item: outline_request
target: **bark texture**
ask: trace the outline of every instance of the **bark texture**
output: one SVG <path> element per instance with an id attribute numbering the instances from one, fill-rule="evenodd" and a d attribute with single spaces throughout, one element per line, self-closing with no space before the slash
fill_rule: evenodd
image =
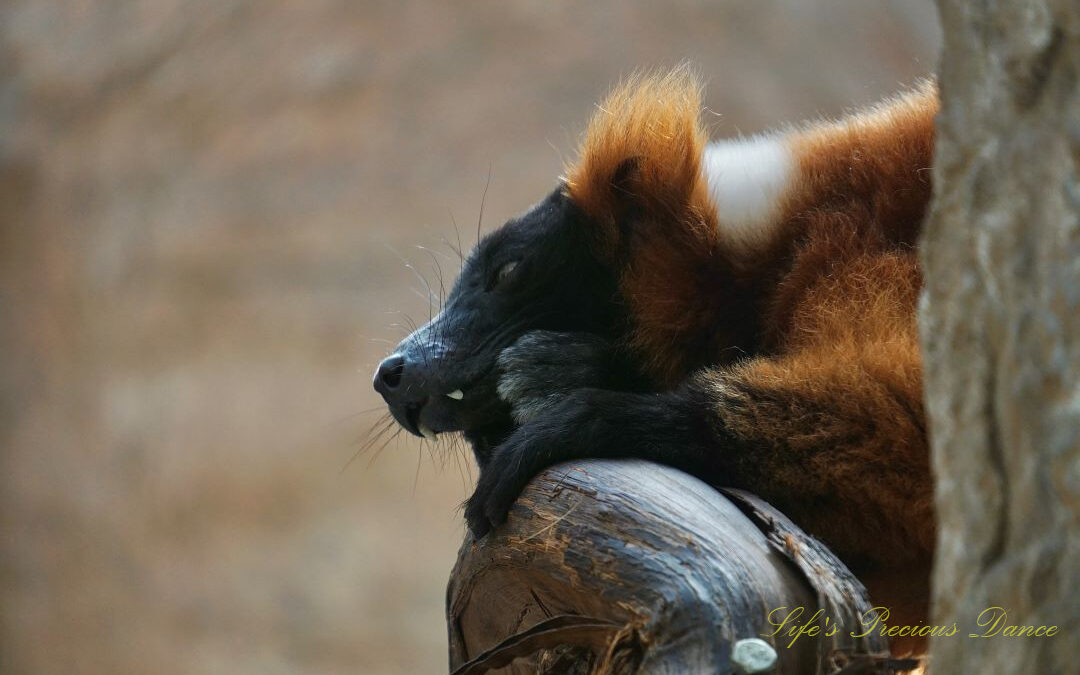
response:
<path id="1" fill-rule="evenodd" d="M 1080 570 L 1080 328 L 1080 89 L 1080 7 L 1075 0 L 990 1 L 938 0 L 945 40 L 939 78 L 942 100 L 935 164 L 935 201 L 922 245 L 926 282 L 920 309 L 940 537 L 934 577 L 935 624 L 958 623 L 957 635 L 933 639 L 930 668 L 936 673 L 1075 673 L 1074 639 L 1080 632 L 1080 604 L 1076 596 Z M 977 625 L 979 613 L 994 605 L 1008 611 L 1007 624 L 1059 625 L 1061 631 L 1053 638 L 968 637 L 986 629 Z"/>
<path id="2" fill-rule="evenodd" d="M 862 586 L 829 551 L 760 499 L 741 491 L 719 491 L 680 471 L 640 461 L 584 461 L 561 465 L 538 475 L 515 504 L 508 523 L 478 542 L 467 538 L 449 582 L 447 604 L 451 670 L 460 675 L 493 672 L 537 673 L 670 673 L 731 672 L 731 646 L 740 639 L 764 637 L 775 646 L 779 659 L 774 673 L 813 674 L 889 672 L 886 642 L 877 634 L 856 638 L 862 631 L 860 619 L 872 609 Z M 785 636 L 772 637 L 771 610 L 804 608 L 799 623 L 821 626 L 819 633 L 801 636 L 789 649 Z M 819 608 L 830 621 L 810 619 Z"/>

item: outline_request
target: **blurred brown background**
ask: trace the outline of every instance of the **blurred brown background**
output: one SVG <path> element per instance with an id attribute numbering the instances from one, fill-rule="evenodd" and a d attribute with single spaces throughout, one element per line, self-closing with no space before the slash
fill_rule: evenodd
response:
<path id="1" fill-rule="evenodd" d="M 7 0 L 0 13 L 0 673 L 420 673 L 445 671 L 444 584 L 463 532 L 459 509 L 472 480 L 456 455 L 422 450 L 415 438 L 401 438 L 370 463 L 368 455 L 348 463 L 381 411 L 369 383 L 374 365 L 403 334 L 406 314 L 421 323 L 429 313 L 421 285 L 401 259 L 437 280 L 430 247 L 448 277 L 457 269 L 443 237 L 472 243 L 484 184 L 492 172 L 483 226 L 491 228 L 548 192 L 599 96 L 629 70 L 690 60 L 706 75 L 714 135 L 732 135 L 872 101 L 931 71 L 940 39 L 930 0 L 791 0 L 784 2 L 509 2 L 209 0 Z"/>

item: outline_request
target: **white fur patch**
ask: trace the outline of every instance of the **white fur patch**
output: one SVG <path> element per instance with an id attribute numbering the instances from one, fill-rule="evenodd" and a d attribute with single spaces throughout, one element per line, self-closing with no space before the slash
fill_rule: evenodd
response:
<path id="1" fill-rule="evenodd" d="M 720 230 L 735 245 L 749 249 L 764 243 L 777 224 L 782 201 L 792 180 L 794 159 L 783 135 L 763 135 L 715 142 L 706 146 L 703 164 L 711 194 L 716 207 Z"/>

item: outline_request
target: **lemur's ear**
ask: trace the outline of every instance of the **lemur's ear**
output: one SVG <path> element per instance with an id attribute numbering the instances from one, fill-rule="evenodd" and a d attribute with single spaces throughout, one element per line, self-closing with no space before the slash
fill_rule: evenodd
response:
<path id="1" fill-rule="evenodd" d="M 709 194 L 700 164 L 707 136 L 700 122 L 701 86 L 688 67 L 684 66 L 664 74 L 634 76 L 617 87 L 599 107 L 589 124 L 576 163 L 567 168 L 564 179 L 568 195 L 601 229 L 606 243 L 616 245 L 627 219 L 677 221 L 708 212 Z"/>

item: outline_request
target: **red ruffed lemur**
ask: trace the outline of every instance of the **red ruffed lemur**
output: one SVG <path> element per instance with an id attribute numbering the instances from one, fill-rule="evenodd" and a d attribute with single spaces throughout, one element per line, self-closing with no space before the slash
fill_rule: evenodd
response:
<path id="1" fill-rule="evenodd" d="M 767 499 L 831 547 L 866 585 L 875 604 L 890 607 L 890 623 L 911 624 L 926 620 L 935 529 L 916 317 L 920 278 L 916 244 L 928 202 L 937 95 L 932 83 L 839 121 L 805 124 L 769 134 L 710 143 L 701 122 L 700 86 L 685 67 L 666 74 L 631 78 L 609 95 L 588 126 L 578 158 L 548 197 L 479 241 L 437 317 L 405 339 L 379 367 L 374 382 L 400 425 L 421 436 L 461 430 L 472 444 L 480 467 L 478 486 L 466 505 L 465 518 L 477 538 L 503 522 L 515 498 L 536 473 L 553 464 L 577 458 L 642 458 L 680 468 L 714 485 L 743 487 Z M 920 647 L 911 641 L 893 651 Z"/>

